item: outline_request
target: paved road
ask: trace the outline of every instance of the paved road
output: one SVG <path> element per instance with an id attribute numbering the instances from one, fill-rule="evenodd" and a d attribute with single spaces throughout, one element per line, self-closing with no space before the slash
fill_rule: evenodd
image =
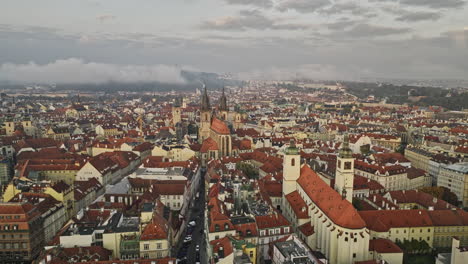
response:
<path id="1" fill-rule="evenodd" d="M 202 182 L 198 189 L 199 197 L 193 201 L 189 210 L 188 217 L 190 217 L 190 221 L 196 221 L 196 226 L 192 234 L 192 242 L 188 243 L 187 255 L 187 260 L 185 263 L 195 264 L 198 260 L 201 263 L 208 263 L 206 253 L 206 241 L 204 231 L 204 216 L 205 206 L 204 181 L 204 175 L 201 176 Z M 177 244 L 177 251 L 176 258 L 178 254 L 179 254 L 183 247 L 183 241 L 186 235 L 187 227 Z M 199 247 L 199 252 L 196 251 L 197 244 Z"/>

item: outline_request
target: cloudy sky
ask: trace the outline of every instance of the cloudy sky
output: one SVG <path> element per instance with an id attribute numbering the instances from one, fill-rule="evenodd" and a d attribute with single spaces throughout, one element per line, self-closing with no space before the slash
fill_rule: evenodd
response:
<path id="1" fill-rule="evenodd" d="M 16 0 L 2 2 L 0 13 L 0 80 L 50 82 L 100 82 L 109 80 L 122 81 L 151 81 L 180 82 L 179 69 L 188 69 L 221 73 L 231 73 L 244 78 L 267 79 L 287 79 L 301 77 L 322 79 L 399 78 L 421 79 L 419 78 L 468 79 L 468 0 L 78 0 Z"/>

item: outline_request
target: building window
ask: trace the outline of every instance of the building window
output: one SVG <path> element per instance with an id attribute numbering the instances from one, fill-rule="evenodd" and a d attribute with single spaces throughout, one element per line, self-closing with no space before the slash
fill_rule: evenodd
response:
<path id="1" fill-rule="evenodd" d="M 161 243 L 157 243 L 157 249 L 161 249 L 162 246 Z"/>
<path id="2" fill-rule="evenodd" d="M 291 166 L 295 166 L 295 159 L 293 159 L 295 158 L 291 159 Z"/>
<path id="3" fill-rule="evenodd" d="M 352 166 L 350 165 L 353 163 L 349 162 L 345 162 L 344 167 L 345 170 L 350 170 Z"/>
<path id="4" fill-rule="evenodd" d="M 353 253 L 353 258 L 356 258 L 356 253 Z"/>
<path id="5" fill-rule="evenodd" d="M 149 244 L 144 244 L 144 250 L 149 250 Z"/>

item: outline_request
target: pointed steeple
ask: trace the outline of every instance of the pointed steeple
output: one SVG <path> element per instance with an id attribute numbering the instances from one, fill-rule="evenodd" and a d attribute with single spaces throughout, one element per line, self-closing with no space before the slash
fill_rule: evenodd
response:
<path id="1" fill-rule="evenodd" d="M 209 111 L 211 107 L 210 106 L 209 98 L 207 92 L 206 86 L 204 83 L 203 87 L 204 85 L 204 92 L 202 96 L 201 106 L 201 110 L 204 111 Z"/>
<path id="2" fill-rule="evenodd" d="M 219 110 L 222 111 L 228 111 L 227 100 L 227 98 L 225 94 L 225 89 L 223 85 L 222 95 L 219 100 Z"/>

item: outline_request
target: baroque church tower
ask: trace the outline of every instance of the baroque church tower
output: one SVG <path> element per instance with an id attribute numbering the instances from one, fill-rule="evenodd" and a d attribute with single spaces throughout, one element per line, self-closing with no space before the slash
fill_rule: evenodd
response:
<path id="1" fill-rule="evenodd" d="M 352 203 L 353 194 L 354 172 L 354 159 L 352 155 L 352 151 L 349 146 L 349 135 L 345 134 L 342 148 L 339 150 L 339 154 L 337 158 L 336 170 L 335 179 L 335 189 L 342 197 Z"/>
<path id="2" fill-rule="evenodd" d="M 292 192 L 296 191 L 297 187 L 296 183 L 300 176 L 301 160 L 299 150 L 295 145 L 294 139 L 291 139 L 290 145 L 285 150 L 283 161 L 283 185 L 282 187 L 283 197 L 287 195 Z"/>

